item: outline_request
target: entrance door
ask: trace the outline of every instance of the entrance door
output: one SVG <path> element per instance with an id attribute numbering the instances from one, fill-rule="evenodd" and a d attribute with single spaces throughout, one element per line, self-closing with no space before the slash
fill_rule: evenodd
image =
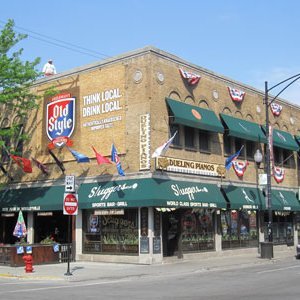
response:
<path id="1" fill-rule="evenodd" d="M 164 212 L 162 215 L 162 220 L 163 242 L 163 256 L 172 256 L 177 255 L 178 251 L 178 243 L 180 226 L 179 221 L 179 217 L 178 213 L 176 211 L 172 212 Z"/>

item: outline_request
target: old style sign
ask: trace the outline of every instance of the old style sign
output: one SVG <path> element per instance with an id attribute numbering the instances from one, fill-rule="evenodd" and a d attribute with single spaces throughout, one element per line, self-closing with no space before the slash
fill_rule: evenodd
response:
<path id="1" fill-rule="evenodd" d="M 75 98 L 70 96 L 70 94 L 61 94 L 63 95 L 58 95 L 52 99 L 47 105 L 46 112 L 46 130 L 48 138 L 55 143 L 55 146 L 60 147 L 65 146 L 65 140 L 71 136 L 74 130 L 75 126 Z"/>
<path id="2" fill-rule="evenodd" d="M 66 193 L 64 194 L 63 209 L 63 214 L 66 215 L 77 215 L 78 213 L 78 195 L 76 194 Z"/>

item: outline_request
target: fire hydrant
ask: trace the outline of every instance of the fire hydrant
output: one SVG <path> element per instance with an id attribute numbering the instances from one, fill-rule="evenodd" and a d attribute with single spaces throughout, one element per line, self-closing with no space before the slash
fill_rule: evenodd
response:
<path id="1" fill-rule="evenodd" d="M 33 267 L 32 265 L 33 261 L 32 256 L 31 254 L 27 254 L 23 256 L 23 260 L 25 264 L 25 271 L 26 273 L 30 273 L 33 272 Z"/>

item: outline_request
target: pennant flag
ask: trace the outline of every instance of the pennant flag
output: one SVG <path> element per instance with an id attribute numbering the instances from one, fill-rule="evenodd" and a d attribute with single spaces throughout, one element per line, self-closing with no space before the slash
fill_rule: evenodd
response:
<path id="1" fill-rule="evenodd" d="M 10 181 L 13 181 L 13 177 L 10 176 L 5 168 L 4 168 L 2 164 L 0 162 L 0 168 L 2 172 L 5 176 L 9 178 Z"/>
<path id="2" fill-rule="evenodd" d="M 273 142 L 273 128 L 270 124 L 269 127 L 269 144 L 270 160 L 270 166 L 271 170 L 275 165 L 274 164 L 274 159 Z"/>
<path id="3" fill-rule="evenodd" d="M 119 175 L 124 176 L 125 176 L 125 174 L 121 166 L 120 160 L 116 149 L 114 145 L 115 144 L 112 144 L 111 157 L 112 162 L 115 162 L 116 164 Z"/>
<path id="4" fill-rule="evenodd" d="M 25 237 L 27 235 L 27 231 L 25 222 L 23 216 L 22 212 L 20 209 L 18 216 L 17 222 L 14 229 L 13 234 L 15 236 L 19 238 Z"/>
<path id="5" fill-rule="evenodd" d="M 77 161 L 79 163 L 85 163 L 90 161 L 90 159 L 88 157 L 83 154 L 76 151 L 68 147 L 67 148 L 71 153 Z"/>
<path id="6" fill-rule="evenodd" d="M 273 102 L 274 103 L 271 103 L 270 107 L 272 112 L 274 116 L 279 116 L 283 108 L 282 106 L 278 104 Z"/>
<path id="7" fill-rule="evenodd" d="M 96 156 L 97 162 L 99 165 L 102 164 L 111 164 L 112 162 L 107 158 L 103 156 L 99 153 L 96 150 L 92 145 L 92 148 Z"/>
<path id="8" fill-rule="evenodd" d="M 32 157 L 32 160 L 35 164 L 44 174 L 49 175 L 49 169 L 46 167 L 48 166 L 46 166 L 37 160 Z"/>
<path id="9" fill-rule="evenodd" d="M 230 96 L 232 100 L 238 102 L 242 102 L 244 98 L 245 94 L 246 93 L 240 90 L 229 87 L 228 88 L 228 89 Z"/>
<path id="10" fill-rule="evenodd" d="M 248 165 L 249 165 L 249 162 L 247 161 L 241 162 L 243 161 L 233 161 L 232 164 L 235 172 L 238 177 L 242 177 L 244 174 Z"/>
<path id="11" fill-rule="evenodd" d="M 225 166 L 226 170 L 229 170 L 231 168 L 233 161 L 237 159 L 244 146 L 244 144 L 239 151 L 238 151 L 234 154 L 227 158 L 225 162 Z"/>
<path id="12" fill-rule="evenodd" d="M 65 168 L 63 164 L 55 155 L 49 148 L 48 151 L 49 153 L 55 161 L 59 168 L 60 168 L 63 174 L 65 172 Z"/>
<path id="13" fill-rule="evenodd" d="M 201 75 L 197 75 L 197 74 L 185 71 L 184 70 L 180 68 L 179 71 L 183 79 L 187 80 L 187 81 L 189 85 L 196 85 L 199 81 L 201 77 L 199 76 Z"/>
<path id="14" fill-rule="evenodd" d="M 156 158 L 165 154 L 165 153 L 168 149 L 172 143 L 177 133 L 177 130 L 172 137 L 166 142 L 162 145 L 157 148 L 152 155 L 152 158 Z"/>
<path id="15" fill-rule="evenodd" d="M 30 160 L 25 158 L 10 154 L 10 156 L 25 173 L 32 173 L 32 169 L 31 162 Z"/>
<path id="16" fill-rule="evenodd" d="M 283 168 L 275 167 L 274 165 L 273 172 L 274 178 L 277 183 L 281 183 L 284 179 L 285 171 Z"/>

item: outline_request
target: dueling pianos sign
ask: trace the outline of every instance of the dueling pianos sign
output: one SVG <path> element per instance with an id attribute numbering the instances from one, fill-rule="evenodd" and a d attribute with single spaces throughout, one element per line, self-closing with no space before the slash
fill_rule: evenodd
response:
<path id="1" fill-rule="evenodd" d="M 210 163 L 193 161 L 174 158 L 168 157 L 159 157 L 156 161 L 156 169 L 168 171 L 172 172 L 192 174 L 209 176 L 220 177 L 225 177 L 226 168 L 222 165 Z"/>

